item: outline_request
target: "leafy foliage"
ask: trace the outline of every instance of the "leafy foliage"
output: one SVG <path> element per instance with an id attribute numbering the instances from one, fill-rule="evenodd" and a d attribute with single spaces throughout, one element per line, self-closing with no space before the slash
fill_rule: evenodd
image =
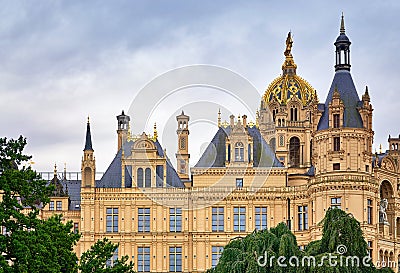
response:
<path id="1" fill-rule="evenodd" d="M 266 230 L 256 231 L 243 238 L 238 238 L 233 240 L 225 247 L 216 267 L 208 270 L 207 273 L 259 273 L 264 272 L 279 273 L 283 272 L 288 273 L 292 272 L 305 273 L 374 273 L 393 272 L 390 268 L 376 269 L 370 261 L 368 266 L 363 266 L 362 259 L 368 255 L 368 248 L 363 236 L 359 222 L 352 216 L 339 209 L 328 209 L 325 218 L 321 223 L 323 226 L 323 235 L 321 240 L 311 242 L 304 251 L 300 251 L 294 235 L 287 227 L 284 223 L 280 223 L 277 227 Z M 359 258 L 360 264 L 356 267 L 357 263 L 352 264 L 352 260 L 345 260 L 349 256 L 354 256 Z M 339 253 L 337 248 L 341 245 L 346 246 L 346 251 Z M 337 262 L 337 266 L 332 266 L 328 257 L 332 257 Z M 277 259 L 282 256 L 280 263 L 286 265 L 286 267 L 279 266 Z M 309 261 L 310 257 L 315 257 L 315 262 Z"/>
<path id="2" fill-rule="evenodd" d="M 82 273 L 134 273 L 133 269 L 134 265 L 132 261 L 127 264 L 128 256 L 125 256 L 120 259 L 112 260 L 114 252 L 118 249 L 118 244 L 114 244 L 106 238 L 102 239 L 104 240 L 99 240 L 87 251 L 82 254 L 79 267 Z M 107 267 L 107 260 L 112 261 L 113 265 L 112 267 Z"/>
<path id="3" fill-rule="evenodd" d="M 63 224 L 61 216 L 54 216 L 46 220 L 41 220 L 38 216 L 41 208 L 49 202 L 49 197 L 53 189 L 46 181 L 41 179 L 39 175 L 29 167 L 25 166 L 31 157 L 23 154 L 22 152 L 26 144 L 26 139 L 21 136 L 16 140 L 4 138 L 0 138 L 0 193 L 0 225 L 3 229 L 0 239 L 0 272 L 77 272 L 77 258 L 72 246 L 79 240 L 80 235 L 72 233 L 72 223 Z"/>

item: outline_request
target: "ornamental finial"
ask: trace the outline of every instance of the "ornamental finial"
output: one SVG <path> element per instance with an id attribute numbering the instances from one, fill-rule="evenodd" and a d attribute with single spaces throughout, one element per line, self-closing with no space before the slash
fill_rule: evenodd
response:
<path id="1" fill-rule="evenodd" d="M 283 65 L 282 66 L 283 73 L 284 75 L 288 74 L 291 75 L 295 75 L 296 73 L 297 66 L 294 61 L 291 51 L 293 45 L 293 41 L 291 31 L 289 31 L 286 41 L 286 49 L 284 52 L 285 57 L 286 57 Z"/>
<path id="2" fill-rule="evenodd" d="M 157 128 L 156 121 L 154 124 L 154 133 L 153 134 L 154 140 L 156 140 L 158 136 Z"/>
<path id="3" fill-rule="evenodd" d="M 286 49 L 284 53 L 285 56 L 291 56 L 291 49 L 293 44 L 293 40 L 291 36 L 291 32 L 288 32 L 288 35 L 286 41 Z"/>
<path id="4" fill-rule="evenodd" d="M 342 11 L 341 22 L 340 34 L 345 34 L 345 28 L 344 19 L 344 15 Z"/>

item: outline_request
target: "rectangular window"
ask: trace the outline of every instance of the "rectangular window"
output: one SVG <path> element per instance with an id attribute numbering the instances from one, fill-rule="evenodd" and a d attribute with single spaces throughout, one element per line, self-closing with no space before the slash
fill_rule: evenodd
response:
<path id="1" fill-rule="evenodd" d="M 138 247 L 137 266 L 138 264 L 137 268 L 138 272 L 150 272 L 150 247 Z"/>
<path id="2" fill-rule="evenodd" d="M 236 188 L 242 188 L 243 186 L 243 178 L 236 178 Z"/>
<path id="3" fill-rule="evenodd" d="M 340 137 L 334 137 L 333 140 L 334 148 L 333 146 L 334 150 L 335 151 L 340 151 Z"/>
<path id="4" fill-rule="evenodd" d="M 107 208 L 106 211 L 106 232 L 110 233 L 113 232 L 118 232 L 118 208 Z"/>
<path id="5" fill-rule="evenodd" d="M 333 127 L 335 128 L 339 128 L 340 126 L 340 115 L 338 114 L 334 114 L 333 117 Z"/>
<path id="6" fill-rule="evenodd" d="M 182 209 L 180 208 L 170 208 L 170 231 L 173 232 L 181 232 L 182 230 Z"/>
<path id="7" fill-rule="evenodd" d="M 74 223 L 74 233 L 78 233 L 79 231 L 79 224 L 78 223 Z"/>
<path id="8" fill-rule="evenodd" d="M 215 267 L 218 263 L 220 257 L 223 251 L 223 247 L 221 246 L 212 246 L 212 267 Z"/>
<path id="9" fill-rule="evenodd" d="M 117 262 L 118 258 L 118 247 L 114 252 L 112 257 L 106 261 L 106 267 L 109 268 L 114 266 L 116 260 Z"/>
<path id="10" fill-rule="evenodd" d="M 50 211 L 54 211 L 54 201 L 50 201 L 49 205 L 49 209 Z"/>
<path id="11" fill-rule="evenodd" d="M 341 198 L 339 197 L 334 197 L 336 198 L 331 198 L 331 206 L 332 208 L 336 208 L 341 209 Z"/>
<path id="12" fill-rule="evenodd" d="M 334 163 L 333 166 L 333 170 L 340 170 L 340 163 Z"/>
<path id="13" fill-rule="evenodd" d="M 255 226 L 257 230 L 267 229 L 267 207 L 255 207 Z"/>
<path id="14" fill-rule="evenodd" d="M 372 223 L 373 225 L 373 208 L 372 201 L 373 200 L 369 199 L 367 201 L 367 223 L 371 225 Z"/>
<path id="15" fill-rule="evenodd" d="M 246 228 L 246 208 L 244 207 L 234 207 L 234 231 L 237 232 L 245 232 Z"/>
<path id="16" fill-rule="evenodd" d="M 138 232 L 150 232 L 150 208 L 138 208 Z"/>
<path id="17" fill-rule="evenodd" d="M 57 211 L 61 211 L 62 209 L 62 201 L 57 201 L 56 204 L 56 209 Z"/>
<path id="18" fill-rule="evenodd" d="M 373 242 L 372 241 L 368 241 L 369 254 L 369 258 L 370 256 L 372 259 L 373 251 Z"/>
<path id="19" fill-rule="evenodd" d="M 304 230 L 308 230 L 308 206 L 298 206 L 298 230 L 300 231 Z"/>
<path id="20" fill-rule="evenodd" d="M 212 210 L 212 231 L 215 232 L 223 232 L 224 230 L 224 207 L 213 207 Z"/>
<path id="21" fill-rule="evenodd" d="M 172 272 L 182 272 L 182 247 L 170 247 L 169 250 L 169 271 Z"/>
<path id="22" fill-rule="evenodd" d="M 369 172 L 369 165 L 365 165 L 365 168 L 366 172 Z"/>

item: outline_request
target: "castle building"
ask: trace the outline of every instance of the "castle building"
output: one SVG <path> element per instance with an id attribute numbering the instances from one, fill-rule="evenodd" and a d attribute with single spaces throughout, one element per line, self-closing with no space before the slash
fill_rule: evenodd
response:
<path id="1" fill-rule="evenodd" d="M 236 117 L 232 115 L 229 122 L 222 123 L 219 117 L 217 132 L 195 166 L 189 169 L 189 148 L 190 117 L 183 112 L 177 118 L 177 132 L 176 170 L 158 140 L 156 127 L 153 136 L 145 133 L 135 137 L 129 132 L 131 118 L 123 112 L 117 116 L 117 154 L 101 178 L 96 180 L 96 163 L 89 120 L 81 165 L 81 179 L 59 179 L 56 172 L 51 182 L 57 186 L 50 203 L 42 210 L 42 216 L 47 217 L 53 213 L 62 213 L 65 219 L 74 221 L 74 228 L 83 235 L 76 248 L 78 256 L 101 238 L 106 237 L 119 244 L 117 255 L 127 255 L 134 261 L 137 272 L 203 272 L 216 264 L 224 246 L 237 236 L 245 236 L 255 230 L 273 227 L 284 221 L 296 236 L 300 246 L 305 246 L 311 241 L 321 238 L 322 228 L 319 224 L 329 207 L 337 207 L 352 215 L 360 222 L 374 262 L 400 261 L 400 201 L 399 197 L 400 173 L 400 138 L 388 137 L 389 150 L 373 154 L 372 147 L 374 132 L 372 126 L 373 110 L 367 86 L 360 99 L 351 74 L 350 49 L 351 42 L 345 31 L 344 19 L 342 15 L 339 37 L 335 42 L 335 72 L 326 100 L 320 104 L 315 89 L 297 74 L 297 65 L 292 54 L 293 41 L 290 32 L 287 38 L 281 75 L 270 84 L 262 97 L 255 123 L 248 121 L 246 115 Z"/>

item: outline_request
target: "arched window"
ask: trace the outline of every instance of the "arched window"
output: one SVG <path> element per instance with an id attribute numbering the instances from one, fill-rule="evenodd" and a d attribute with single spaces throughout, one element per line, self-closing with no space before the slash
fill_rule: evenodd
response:
<path id="1" fill-rule="evenodd" d="M 290 113 L 290 117 L 291 121 L 297 121 L 298 119 L 298 108 L 295 106 L 291 106 Z"/>
<path id="2" fill-rule="evenodd" d="M 91 186 L 92 176 L 92 172 L 91 168 L 87 167 L 84 169 L 84 173 L 85 185 L 86 187 L 90 187 Z"/>
<path id="3" fill-rule="evenodd" d="M 142 168 L 138 168 L 137 171 L 137 187 L 143 187 L 143 170 Z"/>
<path id="4" fill-rule="evenodd" d="M 237 142 L 235 145 L 235 161 L 240 162 L 244 161 L 244 146 L 242 142 Z"/>
<path id="5" fill-rule="evenodd" d="M 150 168 L 146 168 L 145 173 L 145 187 L 151 187 L 151 172 Z"/>
<path id="6" fill-rule="evenodd" d="M 300 163 L 300 142 L 299 138 L 295 137 L 293 137 L 290 139 L 289 152 L 289 162 L 291 167 L 299 167 Z"/>
<path id="7" fill-rule="evenodd" d="M 380 187 L 380 198 L 382 199 L 386 198 L 387 199 L 391 198 L 393 195 L 393 189 L 390 182 L 386 180 L 384 181 L 383 181 Z"/>

